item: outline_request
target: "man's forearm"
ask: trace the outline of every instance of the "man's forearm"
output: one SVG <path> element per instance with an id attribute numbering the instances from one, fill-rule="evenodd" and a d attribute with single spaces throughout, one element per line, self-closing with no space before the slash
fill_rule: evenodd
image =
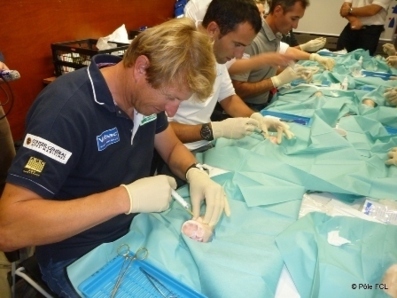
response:
<path id="1" fill-rule="evenodd" d="M 265 79 L 258 82 L 245 82 L 237 81 L 233 80 L 233 85 L 238 96 L 242 98 L 249 96 L 253 96 L 261 94 L 271 90 L 274 88 L 273 84 L 270 78 L 269 79 Z"/>
<path id="2" fill-rule="evenodd" d="M 287 54 L 294 58 L 294 60 L 298 61 L 299 60 L 309 60 L 310 58 L 310 54 L 306 52 L 301 50 L 294 47 L 289 47 L 286 52 L 286 54 Z"/>
<path id="3" fill-rule="evenodd" d="M 188 143 L 197 141 L 202 140 L 202 138 L 200 132 L 202 125 L 202 124 L 191 125 L 189 124 L 184 124 L 176 122 L 170 122 L 170 125 L 174 131 L 176 135 L 182 143 Z"/>
<path id="4" fill-rule="evenodd" d="M 254 112 L 254 111 L 250 109 L 240 97 L 235 94 L 235 95 L 229 97 L 219 102 L 222 107 L 227 113 L 229 115 L 232 117 L 250 117 Z"/>
<path id="5" fill-rule="evenodd" d="M 349 15 L 359 17 L 367 17 L 375 15 L 382 9 L 382 7 L 378 5 L 374 4 L 370 4 L 362 7 L 352 7 L 352 8 Z"/>
<path id="6" fill-rule="evenodd" d="M 193 154 L 182 144 L 178 144 L 171 153 L 169 158 L 168 165 L 173 173 L 177 175 L 180 178 L 184 180 L 186 179 L 185 175 L 188 168 L 193 164 L 197 162 Z"/>

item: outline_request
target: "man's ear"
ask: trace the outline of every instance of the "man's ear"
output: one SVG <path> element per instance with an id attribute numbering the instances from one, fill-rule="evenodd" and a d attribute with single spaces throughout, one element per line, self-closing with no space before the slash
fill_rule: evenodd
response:
<path id="1" fill-rule="evenodd" d="M 206 29 L 208 33 L 208 34 L 211 38 L 215 38 L 214 37 L 219 35 L 220 31 L 220 29 L 218 25 L 215 21 L 213 21 L 209 23 Z"/>
<path id="2" fill-rule="evenodd" d="M 140 56 L 138 56 L 135 62 L 134 66 L 135 72 L 139 75 L 146 75 L 146 69 L 149 67 L 150 63 L 149 59 L 146 56 L 142 55 Z"/>
<path id="3" fill-rule="evenodd" d="M 282 6 L 280 5 L 276 5 L 276 7 L 274 9 L 273 14 L 282 14 L 282 15 L 284 14 L 284 10 Z"/>

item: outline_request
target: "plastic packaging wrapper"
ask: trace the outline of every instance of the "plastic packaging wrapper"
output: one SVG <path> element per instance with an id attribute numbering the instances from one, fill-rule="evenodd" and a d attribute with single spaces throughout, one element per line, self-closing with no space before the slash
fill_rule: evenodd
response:
<path id="1" fill-rule="evenodd" d="M 117 44 L 113 43 L 112 44 L 112 40 L 114 42 L 126 43 L 126 44 L 130 43 L 129 39 L 128 38 L 128 33 L 126 29 L 125 24 L 123 24 L 118 28 L 111 34 L 105 37 L 100 37 L 97 42 L 96 47 L 100 50 L 104 50 L 111 49 L 117 47 Z"/>

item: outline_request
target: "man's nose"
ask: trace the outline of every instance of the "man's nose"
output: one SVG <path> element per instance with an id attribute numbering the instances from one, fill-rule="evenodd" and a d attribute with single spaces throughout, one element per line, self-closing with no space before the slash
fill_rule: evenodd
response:
<path id="1" fill-rule="evenodd" d="M 292 27 L 294 28 L 292 29 L 297 29 L 298 27 L 299 21 L 295 21 L 297 22 L 294 22 Z"/>
<path id="2" fill-rule="evenodd" d="M 165 111 L 168 117 L 173 117 L 175 115 L 180 104 L 180 102 L 179 100 L 175 100 L 171 102 L 166 104 L 165 109 Z"/>
<path id="3" fill-rule="evenodd" d="M 234 54 L 235 58 L 240 59 L 242 58 L 245 50 L 245 47 L 240 47 L 236 49 L 235 48 Z"/>

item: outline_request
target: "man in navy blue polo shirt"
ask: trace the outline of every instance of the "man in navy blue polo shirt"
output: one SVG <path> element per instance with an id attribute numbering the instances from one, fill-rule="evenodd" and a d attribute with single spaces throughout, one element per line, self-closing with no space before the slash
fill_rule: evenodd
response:
<path id="1" fill-rule="evenodd" d="M 175 179 L 164 175 L 148 177 L 154 148 L 158 151 L 177 176 L 188 180 L 194 217 L 199 217 L 201 203 L 205 200 L 207 205 L 204 221 L 211 226 L 215 226 L 223 212 L 230 214 L 225 194 L 221 186 L 210 179 L 206 173 L 195 166 L 196 159 L 179 140 L 169 126 L 165 113 L 170 116 L 174 115 L 180 103 L 195 93 L 201 99 L 210 95 L 216 74 L 211 42 L 208 36 L 198 32 L 193 22 L 186 19 L 174 19 L 140 33 L 134 40 L 122 60 L 118 56 L 100 55 L 94 57 L 90 66 L 61 76 L 42 91 L 28 113 L 26 135 L 9 172 L 5 189 L 0 201 L 0 250 L 9 251 L 28 246 L 36 246 L 36 252 L 43 278 L 54 292 L 63 297 L 72 297 L 76 295 L 67 278 L 65 267 L 101 243 L 114 241 L 127 233 L 134 215 L 140 212 L 160 212 L 168 209 L 171 198 L 171 190 L 176 187 Z"/>

